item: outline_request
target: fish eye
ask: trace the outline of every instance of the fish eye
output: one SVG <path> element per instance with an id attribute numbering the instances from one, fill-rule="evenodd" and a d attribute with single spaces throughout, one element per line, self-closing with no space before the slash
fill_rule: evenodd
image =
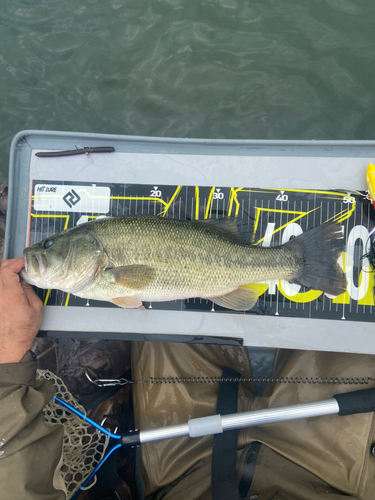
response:
<path id="1" fill-rule="evenodd" d="M 43 243 L 45 244 L 43 245 L 45 249 L 46 249 L 52 246 L 53 243 L 52 240 L 47 240 Z"/>

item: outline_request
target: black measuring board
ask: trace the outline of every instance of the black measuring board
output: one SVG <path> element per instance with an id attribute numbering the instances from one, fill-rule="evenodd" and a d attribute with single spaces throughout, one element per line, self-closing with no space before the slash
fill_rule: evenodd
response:
<path id="1" fill-rule="evenodd" d="M 67 182 L 46 181 L 38 180 L 33 183 L 31 193 L 27 244 L 32 245 L 63 230 L 98 217 L 143 214 L 191 220 L 209 218 L 237 217 L 239 227 L 255 245 L 272 246 L 284 243 L 295 236 L 329 220 L 335 220 L 343 226 L 346 248 L 342 255 L 342 265 L 349 281 L 346 293 L 331 299 L 321 292 L 290 284 L 282 280 L 252 285 L 259 290 L 260 295 L 256 305 L 253 309 L 244 313 L 229 310 L 213 304 L 209 300 L 196 298 L 182 301 L 144 303 L 146 308 L 155 310 L 219 312 L 229 314 L 283 316 L 373 322 L 374 299 L 374 273 L 370 272 L 368 259 L 364 255 L 368 252 L 369 234 L 375 223 L 375 212 L 365 193 L 351 193 L 335 190 L 276 189 L 215 186 L 192 186 Z M 68 307 L 80 306 L 112 308 L 117 307 L 110 303 L 84 299 L 56 290 L 37 290 L 45 305 Z"/>

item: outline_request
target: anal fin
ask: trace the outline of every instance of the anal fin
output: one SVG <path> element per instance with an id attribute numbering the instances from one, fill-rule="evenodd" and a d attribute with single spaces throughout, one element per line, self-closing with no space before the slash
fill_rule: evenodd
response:
<path id="1" fill-rule="evenodd" d="M 248 288 L 243 287 L 239 287 L 239 288 L 225 295 L 218 296 L 214 297 L 206 297 L 210 300 L 219 306 L 238 311 L 246 311 L 251 309 L 256 304 L 259 294 L 255 290 Z"/>
<path id="2" fill-rule="evenodd" d="M 145 310 L 144 305 L 143 307 L 142 302 L 139 297 L 135 296 L 130 296 L 126 297 L 120 297 L 114 298 L 110 301 L 119 307 L 126 308 L 139 308 L 143 310 Z"/>

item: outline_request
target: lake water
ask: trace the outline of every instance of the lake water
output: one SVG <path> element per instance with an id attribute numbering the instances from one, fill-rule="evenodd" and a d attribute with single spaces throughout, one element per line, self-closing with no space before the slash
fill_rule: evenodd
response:
<path id="1" fill-rule="evenodd" d="M 252 1 L 236 0 L 84 0 L 78 3 L 74 0 L 15 0 L 3 3 L 0 12 L 0 181 L 7 175 L 10 140 L 21 129 L 71 130 L 90 132 L 180 137 L 252 139 L 375 139 L 375 0 L 256 0 Z"/>

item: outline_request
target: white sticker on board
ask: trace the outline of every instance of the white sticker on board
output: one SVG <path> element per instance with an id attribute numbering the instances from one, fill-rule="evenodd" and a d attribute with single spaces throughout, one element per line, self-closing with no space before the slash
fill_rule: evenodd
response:
<path id="1" fill-rule="evenodd" d="M 34 191 L 34 209 L 37 211 L 60 212 L 77 212 L 100 213 L 108 213 L 110 204 L 110 187 L 100 187 L 93 184 L 85 186 L 42 184 L 36 184 Z"/>

